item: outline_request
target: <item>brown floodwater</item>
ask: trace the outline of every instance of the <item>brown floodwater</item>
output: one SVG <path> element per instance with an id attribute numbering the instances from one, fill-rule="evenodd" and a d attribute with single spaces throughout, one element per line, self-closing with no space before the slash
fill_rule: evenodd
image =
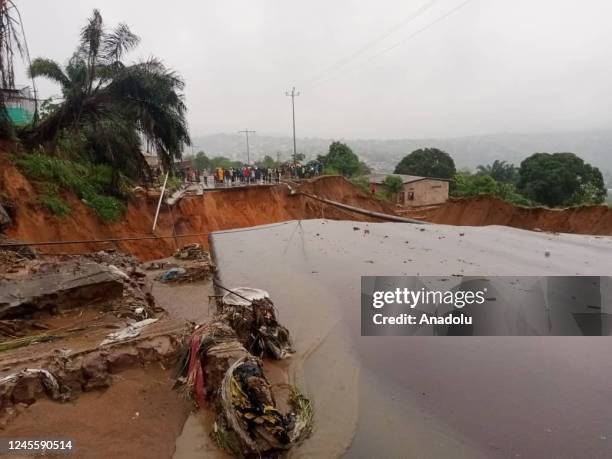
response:
<path id="1" fill-rule="evenodd" d="M 219 270 L 219 281 L 226 287 L 250 286 L 268 290 L 279 311 L 281 321 L 290 329 L 298 352 L 290 361 L 288 378 L 301 386 L 314 401 L 316 426 L 312 437 L 291 453 L 292 457 L 476 457 L 612 457 L 612 343 L 609 337 L 364 337 L 360 335 L 360 275 L 421 275 L 425 276 L 478 275 L 510 275 L 514 276 L 573 275 L 608 276 L 612 275 L 612 237 L 538 233 L 502 227 L 465 227 L 311 220 L 211 234 L 211 245 Z"/>

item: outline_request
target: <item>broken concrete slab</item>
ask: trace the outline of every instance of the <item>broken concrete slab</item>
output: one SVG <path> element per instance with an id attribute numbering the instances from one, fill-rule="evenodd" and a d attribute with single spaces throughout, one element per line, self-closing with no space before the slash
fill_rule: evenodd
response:
<path id="1" fill-rule="evenodd" d="M 80 263 L 70 270 L 62 270 L 58 272 L 40 272 L 29 278 L 19 281 L 11 280 L 0 281 L 0 318 L 16 318 L 46 309 L 68 309 L 89 304 L 96 302 L 112 300 L 121 297 L 123 293 L 123 282 L 121 276 L 116 272 L 109 268 L 96 263 Z"/>

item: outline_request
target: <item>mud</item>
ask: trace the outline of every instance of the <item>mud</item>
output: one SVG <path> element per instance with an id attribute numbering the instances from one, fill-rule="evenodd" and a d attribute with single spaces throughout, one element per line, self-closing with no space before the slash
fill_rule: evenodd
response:
<path id="1" fill-rule="evenodd" d="M 605 235 L 612 235 L 612 208 L 605 206 L 588 206 L 564 209 L 530 208 L 516 206 L 491 196 L 480 196 L 464 199 L 452 199 L 443 205 L 411 209 L 400 211 L 401 215 L 434 223 L 465 226 L 504 225 L 524 229 L 566 233 Z"/>
<path id="2" fill-rule="evenodd" d="M 119 458 L 166 459 L 172 456 L 175 447 L 174 443 L 190 411 L 191 404 L 178 398 L 172 387 L 174 383 L 174 371 L 161 368 L 155 363 L 146 368 L 133 368 L 116 375 L 114 384 L 103 392 L 90 392 L 81 396 L 78 401 L 60 404 L 45 400 L 41 400 L 23 411 L 21 415 L 1 433 L 5 437 L 21 438 L 34 436 L 42 438 L 72 438 L 75 446 L 74 454 L 68 456 L 94 459 Z"/>

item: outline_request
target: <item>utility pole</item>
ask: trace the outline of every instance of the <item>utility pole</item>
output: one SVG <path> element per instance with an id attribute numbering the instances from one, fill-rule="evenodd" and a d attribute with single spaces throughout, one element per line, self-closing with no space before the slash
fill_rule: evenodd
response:
<path id="1" fill-rule="evenodd" d="M 246 129 L 242 131 L 238 131 L 238 133 L 244 133 L 246 138 L 246 142 L 247 160 L 247 165 L 250 165 L 250 159 L 249 140 L 249 134 L 252 133 L 254 134 L 257 131 L 251 130 Z"/>
<path id="2" fill-rule="evenodd" d="M 290 96 L 292 100 L 292 105 L 293 127 L 293 136 L 294 164 L 297 164 L 296 138 L 295 119 L 295 97 L 300 95 L 300 93 L 295 91 L 295 87 L 293 87 L 290 93 L 286 91 L 286 96 Z"/>

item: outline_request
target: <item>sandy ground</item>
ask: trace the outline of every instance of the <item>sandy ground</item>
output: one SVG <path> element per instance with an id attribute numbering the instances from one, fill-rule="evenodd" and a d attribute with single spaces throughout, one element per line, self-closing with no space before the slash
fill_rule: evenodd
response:
<path id="1" fill-rule="evenodd" d="M 62 404 L 41 400 L 32 405 L 1 433 L 3 437 L 69 438 L 74 440 L 76 458 L 138 458 L 147 459 L 156 458 L 165 459 L 172 456 L 175 446 L 174 442 L 181 430 L 191 408 L 191 402 L 180 399 L 172 387 L 174 383 L 172 370 L 165 370 L 156 365 L 151 367 L 131 369 L 114 376 L 114 384 L 103 392 L 92 392 L 84 394 L 74 402 Z"/>

